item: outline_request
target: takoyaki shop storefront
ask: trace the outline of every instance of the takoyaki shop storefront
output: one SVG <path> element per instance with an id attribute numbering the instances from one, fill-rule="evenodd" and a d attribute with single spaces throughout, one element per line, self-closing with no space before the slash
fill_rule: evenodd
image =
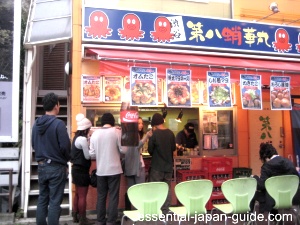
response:
<path id="1" fill-rule="evenodd" d="M 81 85 L 81 105 L 96 128 L 103 113 L 109 111 L 120 121 L 120 103 L 125 101 L 139 108 L 139 114 L 144 120 L 144 131 L 146 131 L 152 116 L 155 112 L 165 113 L 165 125 L 176 134 L 181 131 L 187 122 L 194 122 L 200 150 L 181 157 L 190 158 L 189 169 L 201 169 L 201 158 L 208 156 L 226 156 L 232 158 L 234 167 L 243 167 L 260 168 L 257 149 L 260 142 L 272 141 L 280 154 L 295 160 L 296 156 L 294 150 L 298 145 L 293 143 L 291 115 L 292 104 L 297 102 L 300 91 L 300 37 L 300 28 L 221 19 L 217 19 L 168 14 L 111 9 L 84 7 L 83 12 L 82 37 L 82 62 L 80 79 Z"/>

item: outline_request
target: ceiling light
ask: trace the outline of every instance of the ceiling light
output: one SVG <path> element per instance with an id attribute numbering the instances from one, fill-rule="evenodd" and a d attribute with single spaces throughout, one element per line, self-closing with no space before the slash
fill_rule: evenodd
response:
<path id="1" fill-rule="evenodd" d="M 175 119 L 176 121 L 181 123 L 182 122 L 183 112 L 181 108 L 180 111 L 180 112 L 177 118 Z"/>
<path id="2" fill-rule="evenodd" d="M 276 2 L 272 2 L 269 7 L 270 10 L 274 13 L 278 13 L 279 12 L 278 5 Z"/>

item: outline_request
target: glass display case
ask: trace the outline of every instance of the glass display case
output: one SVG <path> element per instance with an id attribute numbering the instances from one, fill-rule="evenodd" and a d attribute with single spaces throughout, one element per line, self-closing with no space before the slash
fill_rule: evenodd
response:
<path id="1" fill-rule="evenodd" d="M 224 155 L 236 155 L 236 140 L 237 140 L 235 131 L 236 123 L 236 108 L 222 108 L 214 109 L 206 107 L 201 107 L 200 114 L 200 128 L 199 133 L 200 138 L 199 145 L 201 151 L 201 155 L 205 156 Z"/>

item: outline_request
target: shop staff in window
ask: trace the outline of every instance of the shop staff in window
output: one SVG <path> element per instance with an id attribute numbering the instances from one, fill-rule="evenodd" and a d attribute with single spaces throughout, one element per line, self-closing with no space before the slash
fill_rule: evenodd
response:
<path id="1" fill-rule="evenodd" d="M 198 146 L 198 143 L 196 135 L 194 131 L 194 127 L 195 127 L 193 123 L 187 123 L 184 127 L 184 129 L 179 132 L 176 136 L 176 145 L 177 149 L 190 148 L 194 148 Z"/>

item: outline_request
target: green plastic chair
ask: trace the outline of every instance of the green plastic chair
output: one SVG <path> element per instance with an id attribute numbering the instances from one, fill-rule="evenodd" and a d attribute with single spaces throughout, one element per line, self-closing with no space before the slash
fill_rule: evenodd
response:
<path id="1" fill-rule="evenodd" d="M 250 211 L 250 203 L 256 191 L 257 183 L 256 179 L 249 177 L 239 178 L 230 179 L 222 183 L 221 187 L 222 193 L 223 191 L 224 196 L 229 203 L 221 204 L 213 204 L 213 208 L 211 211 L 211 215 L 213 218 L 213 213 L 218 210 L 225 214 L 248 214 Z M 225 220 L 225 225 L 227 224 L 227 216 Z M 249 221 L 248 225 L 255 221 Z"/>
<path id="2" fill-rule="evenodd" d="M 207 212 L 205 206 L 211 196 L 213 185 L 212 180 L 202 179 L 200 180 L 194 180 L 186 181 L 179 183 L 175 186 L 175 194 L 179 202 L 184 206 L 170 207 L 169 206 L 169 210 L 173 212 L 178 219 L 179 225 L 181 222 L 180 218 L 187 218 L 188 214 L 192 218 L 201 214 L 206 214 Z"/>
<path id="3" fill-rule="evenodd" d="M 282 175 L 280 176 L 276 176 L 268 178 L 265 182 L 265 187 L 269 195 L 274 199 L 275 203 L 275 204 L 274 208 L 278 210 L 292 209 L 292 201 L 298 189 L 299 183 L 299 177 L 296 175 Z M 270 222 L 268 219 L 268 224 L 270 224 Z M 282 221 L 283 223 L 284 225 L 284 221 Z M 297 222 L 294 223 L 297 224 Z"/>
<path id="4" fill-rule="evenodd" d="M 166 199 L 168 194 L 169 188 L 168 184 L 164 182 L 148 182 L 134 185 L 129 188 L 127 194 L 128 192 L 128 197 L 131 203 L 137 210 L 124 211 L 121 223 L 123 225 L 124 219 L 126 217 L 130 219 L 135 224 L 140 221 L 158 221 L 162 220 L 163 216 L 161 208 L 164 203 Z"/>

